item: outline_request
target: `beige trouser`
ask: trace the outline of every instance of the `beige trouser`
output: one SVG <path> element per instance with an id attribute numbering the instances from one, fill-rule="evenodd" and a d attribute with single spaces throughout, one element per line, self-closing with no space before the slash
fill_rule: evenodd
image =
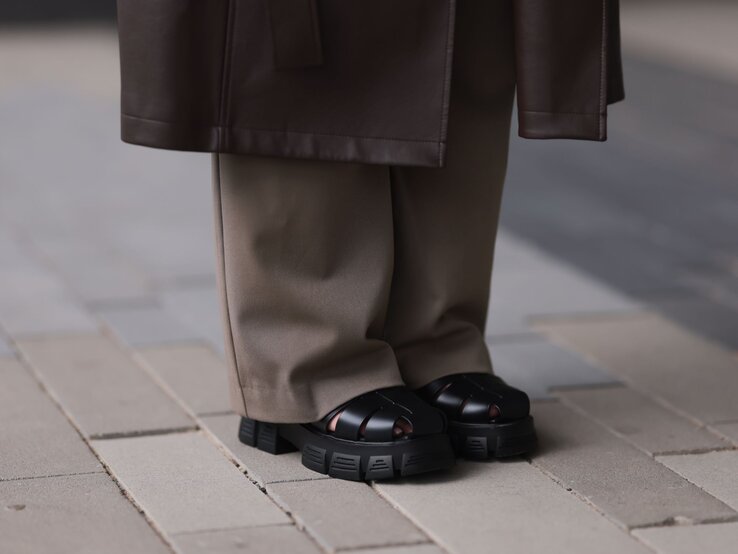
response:
<path id="1" fill-rule="evenodd" d="M 447 160 L 444 168 L 377 165 L 244 155 L 213 154 L 213 167 L 219 288 L 222 301 L 233 408 L 242 415 L 271 422 L 305 422 L 317 420 L 339 404 L 368 390 L 405 383 L 414 388 L 446 374 L 473 371 L 492 372 L 484 334 L 494 247 L 506 165 L 515 76 L 510 0 L 458 0 L 450 103 Z"/>

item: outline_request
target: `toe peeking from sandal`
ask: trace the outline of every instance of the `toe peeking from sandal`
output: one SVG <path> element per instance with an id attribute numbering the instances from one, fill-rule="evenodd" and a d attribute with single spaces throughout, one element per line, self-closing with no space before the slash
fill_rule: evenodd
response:
<path id="1" fill-rule="evenodd" d="M 242 442 L 275 453 L 269 446 L 278 442 L 288 448 L 301 450 L 303 465 L 315 471 L 342 479 L 357 480 L 384 479 L 449 468 L 454 464 L 454 453 L 446 431 L 447 421 L 443 412 L 420 399 L 415 393 L 404 385 L 376 390 L 360 395 L 337 407 L 319 421 L 305 424 L 269 424 L 243 417 L 239 436 Z M 243 433 L 244 427 L 258 427 L 271 426 L 270 436 L 263 441 L 258 431 Z"/>
<path id="2" fill-rule="evenodd" d="M 456 450 L 465 457 L 477 459 L 492 457 L 504 457 L 522 454 L 534 449 L 537 442 L 530 409 L 530 401 L 526 393 L 509 385 L 498 376 L 486 373 L 460 373 L 442 377 L 417 390 L 419 396 L 445 413 L 449 422 L 449 434 Z"/>

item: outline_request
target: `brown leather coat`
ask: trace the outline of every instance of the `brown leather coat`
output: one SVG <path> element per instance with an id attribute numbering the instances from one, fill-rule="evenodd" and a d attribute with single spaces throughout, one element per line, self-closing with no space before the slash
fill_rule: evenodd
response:
<path id="1" fill-rule="evenodd" d="M 232 152 L 341 161 L 437 167 L 444 166 L 454 34 L 455 0 L 117 0 L 122 84 L 122 139 L 127 142 L 167 149 Z M 519 131 L 522 137 L 606 140 L 607 105 L 623 98 L 618 0 L 514 0 Z"/>

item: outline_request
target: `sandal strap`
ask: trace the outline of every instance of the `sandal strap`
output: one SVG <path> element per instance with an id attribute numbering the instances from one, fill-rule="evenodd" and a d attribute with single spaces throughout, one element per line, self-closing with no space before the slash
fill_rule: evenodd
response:
<path id="1" fill-rule="evenodd" d="M 501 419 L 515 419 L 528 416 L 530 407 L 528 396 L 522 391 L 508 385 L 499 376 L 485 373 L 465 373 L 449 375 L 436 380 L 423 387 L 419 392 L 434 405 L 440 408 L 451 417 L 469 422 L 484 422 L 489 421 L 489 412 L 493 405 L 499 409 Z"/>
<path id="2" fill-rule="evenodd" d="M 397 420 L 402 418 L 408 421 L 412 427 L 412 436 L 441 433 L 445 430 L 446 422 L 444 414 L 439 410 L 430 406 L 418 397 L 413 391 L 403 386 L 396 386 L 369 392 L 354 398 L 333 410 L 318 422 L 313 424 L 324 432 L 328 432 L 327 427 L 332 418 L 340 412 L 334 433 L 336 437 L 348 440 L 359 440 L 363 437 L 367 442 L 387 442 L 395 440 L 394 429 Z M 361 431 L 363 425 L 365 427 L 363 435 Z"/>

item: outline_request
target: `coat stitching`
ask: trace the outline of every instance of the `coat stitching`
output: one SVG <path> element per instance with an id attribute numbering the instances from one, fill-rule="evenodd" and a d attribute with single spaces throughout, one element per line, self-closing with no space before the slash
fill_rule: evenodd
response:
<path id="1" fill-rule="evenodd" d="M 451 76 L 453 69 L 453 63 L 449 70 L 449 60 L 452 56 L 454 35 L 455 18 L 454 16 L 452 25 L 452 11 L 456 7 L 455 0 L 450 0 L 447 12 L 447 19 L 446 27 L 447 31 L 446 48 L 446 54 L 444 63 L 443 86 L 441 109 L 441 115 L 439 129 L 438 152 L 438 160 L 440 165 L 443 158 L 443 150 L 444 142 L 443 138 L 444 125 L 447 130 L 447 121 L 449 117 L 450 106 L 447 103 L 447 88 L 450 88 Z M 450 98 L 450 90 L 448 95 Z"/>
<path id="2" fill-rule="evenodd" d="M 600 64 L 600 100 L 598 126 L 598 136 L 602 135 L 603 116 L 606 110 L 606 61 L 607 39 L 607 24 L 608 0 L 602 0 L 602 20 L 601 41 Z"/>
<path id="3" fill-rule="evenodd" d="M 403 142 L 422 143 L 437 143 L 439 139 L 406 139 L 391 137 L 375 136 L 352 135 L 306 131 L 267 129 L 251 127 L 240 127 L 230 126 L 208 125 L 197 128 L 208 129 L 213 129 L 221 131 L 231 130 L 229 129 L 244 131 L 253 131 L 283 134 L 297 134 L 338 137 L 366 139 L 373 140 L 387 140 Z M 177 125 L 169 121 L 147 118 L 125 113 L 121 113 L 123 117 L 170 126 L 175 126 Z"/>

